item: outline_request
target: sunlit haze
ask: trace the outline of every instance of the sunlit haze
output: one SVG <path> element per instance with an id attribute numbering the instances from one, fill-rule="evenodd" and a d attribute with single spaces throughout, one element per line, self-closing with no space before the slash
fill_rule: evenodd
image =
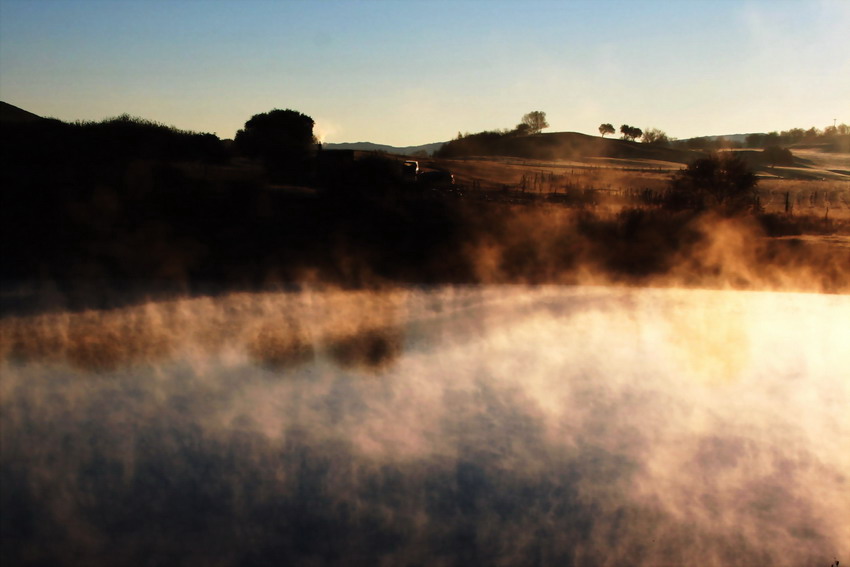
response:
<path id="1" fill-rule="evenodd" d="M 106 312 L 64 313 L 0 320 L 0 411 L 10 548 L 38 564 L 137 565 L 168 557 L 166 563 L 206 565 L 588 565 L 823 566 L 848 554 L 848 405 L 847 296 L 583 287 L 482 286 L 389 292 L 237 294 L 140 306 Z M 77 562 L 62 563 L 72 549 Z"/>
<path id="2" fill-rule="evenodd" d="M 293 108 L 317 120 L 316 133 L 327 142 L 366 141 L 401 146 L 444 141 L 464 132 L 513 127 L 528 110 L 545 110 L 551 130 L 595 134 L 600 122 L 662 128 L 672 137 L 759 132 L 850 122 L 850 1 L 708 1 L 510 2 L 364 1 L 360 2 L 154 1 L 37 1 L 0 0 L 0 99 L 31 112 L 64 120 L 98 120 L 126 113 L 185 129 L 231 138 L 251 115 L 275 108 Z"/>

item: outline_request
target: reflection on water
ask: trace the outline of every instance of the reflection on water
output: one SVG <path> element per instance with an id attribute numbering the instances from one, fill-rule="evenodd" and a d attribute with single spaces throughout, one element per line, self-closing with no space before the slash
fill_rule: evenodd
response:
<path id="1" fill-rule="evenodd" d="M 605 288 L 487 287 L 395 291 L 238 295 L 146 305 L 108 312 L 57 314 L 0 320 L 2 452 L 2 563 L 99 564 L 613 565 L 823 565 L 850 555 L 850 416 L 850 296 Z"/>

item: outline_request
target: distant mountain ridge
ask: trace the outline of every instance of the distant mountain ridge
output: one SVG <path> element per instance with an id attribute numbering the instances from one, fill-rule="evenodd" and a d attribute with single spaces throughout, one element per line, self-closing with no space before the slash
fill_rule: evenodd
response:
<path id="1" fill-rule="evenodd" d="M 729 142 L 735 143 L 736 142 L 745 143 L 747 137 L 754 133 L 748 133 L 744 134 L 716 135 L 697 136 L 683 139 L 677 141 L 686 142 L 689 140 L 703 140 L 714 141 L 721 138 Z M 755 133 L 763 135 L 765 133 Z"/>
<path id="2" fill-rule="evenodd" d="M 368 142 L 357 142 L 355 143 L 325 143 L 321 146 L 326 149 L 343 149 L 365 151 L 372 151 L 403 155 L 412 155 L 424 152 L 429 156 L 443 146 L 446 142 L 439 142 L 413 146 L 399 147 Z"/>

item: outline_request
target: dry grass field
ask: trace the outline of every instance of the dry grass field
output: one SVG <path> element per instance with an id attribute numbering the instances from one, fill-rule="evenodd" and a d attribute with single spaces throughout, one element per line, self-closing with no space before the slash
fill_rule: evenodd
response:
<path id="1" fill-rule="evenodd" d="M 646 191 L 661 192 L 667 187 L 671 175 L 682 168 L 681 163 L 637 158 L 624 159 L 595 157 L 569 160 L 541 160 L 499 157 L 475 157 L 465 159 L 437 160 L 434 165 L 452 171 L 460 185 L 472 192 L 519 191 L 531 195 L 564 194 L 574 191 L 596 191 L 595 206 L 615 213 L 624 207 L 636 205 L 636 199 Z M 791 167 L 763 167 L 757 169 L 759 197 L 765 212 L 821 217 L 836 220 L 850 220 L 850 154 L 827 152 L 817 149 L 801 149 L 793 152 L 801 166 Z"/>

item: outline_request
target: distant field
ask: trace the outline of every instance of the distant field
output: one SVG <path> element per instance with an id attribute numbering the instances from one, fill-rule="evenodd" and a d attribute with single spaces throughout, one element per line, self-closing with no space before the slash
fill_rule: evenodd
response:
<path id="1" fill-rule="evenodd" d="M 792 152 L 797 158 L 811 162 L 811 167 L 817 169 L 833 171 L 837 170 L 845 176 L 850 177 L 850 153 L 842 153 L 826 152 L 815 149 L 793 149 Z"/>
<path id="2" fill-rule="evenodd" d="M 821 216 L 833 219 L 850 219 L 850 181 L 815 180 L 763 179 L 758 186 L 762 204 L 767 212 L 786 212 L 786 198 L 792 214 Z"/>
<path id="3" fill-rule="evenodd" d="M 671 175 L 683 167 L 679 163 L 647 159 L 631 158 L 627 159 L 592 157 L 569 160 L 539 160 L 504 157 L 474 157 L 465 159 L 437 160 L 435 165 L 452 171 L 458 183 L 464 187 L 483 191 L 516 190 L 528 193 L 557 194 L 577 190 L 595 189 L 601 197 L 600 205 L 615 210 L 630 203 L 627 197 L 646 190 L 661 191 L 666 187 Z M 815 149 L 793 151 L 799 165 L 794 167 L 766 167 L 758 169 L 760 198 L 766 212 L 821 216 L 833 219 L 850 219 L 850 154 L 825 152 Z"/>
<path id="4" fill-rule="evenodd" d="M 663 189 L 670 175 L 680 168 L 680 164 L 647 160 L 604 158 L 588 158 L 582 161 L 565 160 L 561 161 L 546 161 L 516 158 L 474 158 L 458 160 L 440 160 L 437 165 L 452 171 L 458 184 L 467 188 L 480 189 L 484 191 L 517 190 L 533 193 L 564 193 L 571 190 L 586 190 L 590 189 L 614 193 L 644 189 L 659 190 Z"/>

